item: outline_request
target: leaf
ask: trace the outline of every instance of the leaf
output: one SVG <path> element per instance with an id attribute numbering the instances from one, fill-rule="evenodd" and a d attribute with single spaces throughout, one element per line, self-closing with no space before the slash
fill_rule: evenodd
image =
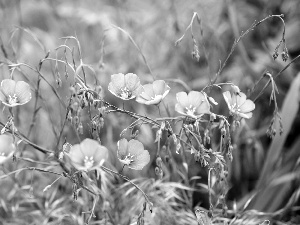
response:
<path id="1" fill-rule="evenodd" d="M 299 92 L 300 86 L 300 72 L 298 74 L 292 83 L 290 88 L 284 100 L 281 112 L 282 121 L 284 132 L 280 135 L 278 131 L 277 133 L 273 139 L 267 155 L 265 163 L 258 183 L 256 188 L 261 188 L 269 182 L 269 178 L 274 169 L 274 167 L 281 153 L 282 149 L 293 123 L 298 111 L 299 107 L 300 91 Z M 280 128 L 279 120 L 277 120 L 275 125 L 277 130 Z"/>
<path id="2" fill-rule="evenodd" d="M 285 149 L 285 157 L 278 168 L 276 165 L 282 153 L 285 142 L 299 109 L 300 91 L 300 72 L 298 74 L 292 83 L 290 88 L 286 96 L 281 111 L 284 133 L 281 135 L 277 132 L 268 151 L 268 153 L 260 179 L 256 187 L 256 191 L 255 195 L 247 208 L 267 212 L 273 212 L 280 209 L 285 204 L 287 200 L 293 193 L 293 189 L 291 183 L 294 179 L 291 173 L 296 163 L 299 156 L 299 151 L 300 141 L 296 141 L 293 146 L 287 152 Z M 278 119 L 275 125 L 278 130 L 280 126 Z"/>

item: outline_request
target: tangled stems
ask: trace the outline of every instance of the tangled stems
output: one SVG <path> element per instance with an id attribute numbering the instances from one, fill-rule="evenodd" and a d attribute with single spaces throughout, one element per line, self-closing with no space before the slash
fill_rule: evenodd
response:
<path id="1" fill-rule="evenodd" d="M 153 204 L 149 199 L 149 198 L 145 192 L 137 185 L 133 182 L 127 177 L 106 167 L 102 166 L 100 166 L 101 169 L 106 172 L 111 173 L 112 173 L 119 176 L 130 183 L 142 193 L 145 199 L 149 205 L 149 208 L 152 213 L 152 208 Z"/>
<path id="2" fill-rule="evenodd" d="M 14 174 L 18 173 L 22 171 L 29 170 L 35 171 L 57 175 L 61 177 L 66 177 L 71 180 L 74 184 L 78 185 L 81 188 L 96 196 L 98 196 L 98 194 L 91 190 L 87 187 L 82 184 L 82 183 L 75 179 L 74 175 L 76 174 L 75 172 L 72 176 L 67 172 L 58 173 L 58 172 L 48 170 L 40 168 L 34 167 L 25 167 L 27 168 L 22 168 L 11 172 L 2 176 L 0 176 L 0 179 L 3 179 Z M 107 167 L 101 166 L 100 168 L 104 171 L 108 173 L 112 173 L 119 176 L 125 180 L 129 182 L 138 189 L 142 193 L 150 207 L 151 211 L 152 209 L 153 204 L 149 199 L 149 198 L 141 188 L 133 182 L 127 177 L 119 173 L 108 168 Z M 22 139 L 33 147 L 40 151 L 44 153 L 50 153 L 50 150 L 45 149 L 37 145 L 26 139 Z M 18 136 L 18 137 L 22 137 L 21 136 L 18 132 L 14 134 Z M 27 161 L 33 162 L 35 161 L 29 160 L 24 160 Z M 3 125 L 2 122 L 1 125 Z M 61 162 L 60 163 L 62 166 Z"/>

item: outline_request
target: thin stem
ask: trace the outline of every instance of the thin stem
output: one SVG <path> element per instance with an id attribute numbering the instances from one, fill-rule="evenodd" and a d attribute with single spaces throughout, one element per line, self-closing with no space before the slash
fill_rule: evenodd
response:
<path id="1" fill-rule="evenodd" d="M 100 168 L 106 172 L 109 172 L 119 176 L 130 183 L 142 193 L 145 199 L 151 208 L 153 205 L 153 204 L 149 199 L 148 195 L 137 185 L 133 182 L 127 177 L 123 175 L 108 168 L 103 166 L 100 166 Z"/>
<path id="2" fill-rule="evenodd" d="M 298 59 L 300 58 L 300 54 L 292 60 L 282 69 L 274 76 L 273 77 L 274 81 L 279 75 L 281 75 L 283 71 L 284 71 L 293 63 Z M 271 83 L 271 79 L 269 79 L 269 81 L 267 83 L 257 96 L 253 101 L 253 102 L 257 101 L 257 100 L 262 94 L 265 90 L 270 84 Z"/>
<path id="3" fill-rule="evenodd" d="M 263 22 L 270 18 L 275 17 L 280 18 L 283 23 L 284 28 L 283 33 L 284 36 L 285 34 L 285 24 L 282 18 L 283 16 L 283 14 L 279 15 L 270 15 L 263 19 L 257 22 L 254 22 L 246 31 L 241 33 L 241 35 L 235 40 L 227 57 L 224 61 L 223 64 L 221 64 L 220 68 L 217 73 L 213 81 L 212 82 L 213 85 L 217 80 L 219 76 L 227 64 L 227 63 L 229 59 L 233 53 L 237 45 L 247 34 L 253 30 Z"/>
<path id="4" fill-rule="evenodd" d="M 130 34 L 126 31 L 120 27 L 117 26 L 113 24 L 111 24 L 112 27 L 117 29 L 121 31 L 122 32 L 127 35 L 130 40 L 136 48 L 142 57 L 142 58 L 150 73 L 153 79 L 154 80 L 155 80 L 155 76 L 152 71 L 152 70 L 149 65 L 144 54 L 143 53 L 141 49 L 136 43 Z M 108 30 L 107 28 L 106 32 Z"/>

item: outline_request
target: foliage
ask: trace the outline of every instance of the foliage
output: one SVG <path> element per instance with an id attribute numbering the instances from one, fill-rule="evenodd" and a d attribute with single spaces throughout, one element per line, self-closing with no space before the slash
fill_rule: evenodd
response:
<path id="1" fill-rule="evenodd" d="M 299 21 L 299 5 L 297 1 L 218 1 L 214 0 L 192 1 L 93 1 L 2 1 L 1 6 L 0 69 L 1 132 L 0 139 L 0 224 L 201 224 L 299 224 L 299 131 L 299 100 L 300 74 L 296 75 L 298 69 L 299 47 L 297 36 Z"/>

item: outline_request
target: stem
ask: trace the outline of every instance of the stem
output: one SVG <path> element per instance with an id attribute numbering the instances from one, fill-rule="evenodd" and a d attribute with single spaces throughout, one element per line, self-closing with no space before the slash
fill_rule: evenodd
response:
<path id="1" fill-rule="evenodd" d="M 121 174 L 106 167 L 102 166 L 99 167 L 106 172 L 109 172 L 119 176 L 130 183 L 142 193 L 145 199 L 151 208 L 153 205 L 153 204 L 149 199 L 148 195 L 137 185 L 133 182 L 127 177 Z"/>
<path id="2" fill-rule="evenodd" d="M 240 36 L 235 40 L 227 57 L 221 65 L 219 70 L 216 75 L 213 81 L 212 82 L 213 85 L 217 80 L 219 76 L 227 64 L 227 63 L 229 59 L 233 53 L 237 45 L 242 39 L 245 36 L 253 30 L 263 22 L 270 18 L 275 17 L 280 18 L 283 23 L 284 27 L 283 34 L 283 38 L 284 40 L 285 30 L 285 24 L 282 18 L 283 16 L 283 14 L 279 15 L 270 15 L 263 19 L 257 22 L 255 22 L 244 32 L 242 32 Z"/>

